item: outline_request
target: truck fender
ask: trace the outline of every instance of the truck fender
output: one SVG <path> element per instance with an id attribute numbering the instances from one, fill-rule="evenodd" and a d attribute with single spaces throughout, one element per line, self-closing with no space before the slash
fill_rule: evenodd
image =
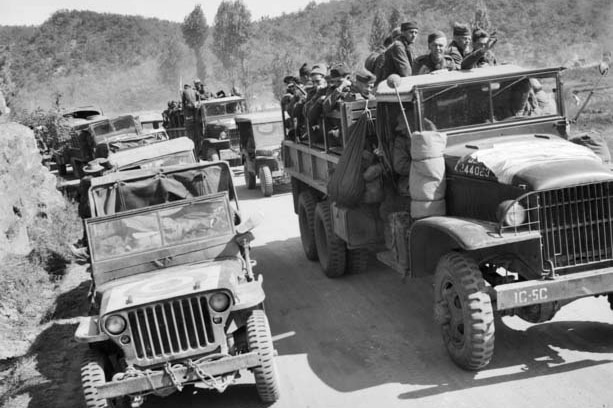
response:
<path id="1" fill-rule="evenodd" d="M 409 237 L 410 268 L 413 276 L 425 276 L 433 273 L 441 256 L 453 250 L 474 251 L 511 244 L 540 239 L 540 232 L 525 232 L 499 233 L 497 223 L 447 216 L 434 216 L 415 221 L 411 227 Z"/>
<path id="2" fill-rule="evenodd" d="M 89 316 L 81 318 L 81 319 L 75 333 L 75 340 L 80 343 L 92 343 L 104 341 L 109 340 L 109 337 L 104 333 L 99 331 L 98 320 L 98 316 Z"/>

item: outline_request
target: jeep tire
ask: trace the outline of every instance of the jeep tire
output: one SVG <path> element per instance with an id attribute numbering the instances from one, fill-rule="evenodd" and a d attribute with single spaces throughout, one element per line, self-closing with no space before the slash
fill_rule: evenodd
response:
<path id="1" fill-rule="evenodd" d="M 114 399 L 104 399 L 99 396 L 96 387 L 104 384 L 107 380 L 107 375 L 110 369 L 110 365 L 107 358 L 100 351 L 93 349 L 86 350 L 81 366 L 81 379 L 86 408 L 122 408 L 126 406 L 126 397 Z"/>
<path id="2" fill-rule="evenodd" d="M 264 197 L 268 197 L 272 196 L 273 192 L 273 180 L 271 171 L 268 166 L 261 166 L 259 170 L 260 188 L 262 193 Z"/>
<path id="3" fill-rule="evenodd" d="M 330 207 L 328 201 L 322 201 L 317 204 L 315 212 L 315 241 L 320 264 L 325 275 L 330 278 L 334 278 L 342 276 L 345 272 L 346 260 L 346 246 L 344 241 L 336 235 L 333 229 Z"/>
<path id="4" fill-rule="evenodd" d="M 487 365 L 493 356 L 495 332 L 494 318 L 490 296 L 486 291 L 485 282 L 478 266 L 474 260 L 460 253 L 450 252 L 440 259 L 436 268 L 434 279 L 434 314 L 436 322 L 441 326 L 443 341 L 452 360 L 460 367 L 467 370 L 477 370 Z"/>
<path id="5" fill-rule="evenodd" d="M 302 245 L 307 259 L 314 261 L 318 260 L 318 255 L 315 240 L 315 233 L 314 229 L 315 221 L 315 212 L 317 201 L 313 193 L 309 190 L 305 190 L 300 193 L 298 197 L 298 209 L 299 225 Z"/>
<path id="6" fill-rule="evenodd" d="M 247 164 L 244 164 L 244 176 L 246 187 L 250 190 L 255 189 L 256 185 L 256 178 L 255 174 L 248 171 Z"/>
<path id="7" fill-rule="evenodd" d="M 257 352 L 260 360 L 260 365 L 253 369 L 257 391 L 262 401 L 268 403 L 275 402 L 279 397 L 279 385 L 278 378 L 274 356 L 274 349 L 270 330 L 268 320 L 263 310 L 253 310 L 247 320 L 247 336 L 249 351 Z"/>

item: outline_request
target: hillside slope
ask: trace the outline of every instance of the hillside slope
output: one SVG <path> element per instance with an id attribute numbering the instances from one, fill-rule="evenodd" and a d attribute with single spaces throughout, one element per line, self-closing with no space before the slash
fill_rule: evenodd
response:
<path id="1" fill-rule="evenodd" d="M 301 11 L 255 22 L 249 45 L 250 82 L 255 88 L 252 93 L 261 96 L 257 103 L 272 102 L 272 85 L 281 75 L 294 72 L 304 62 L 334 62 L 341 21 L 348 14 L 353 20 L 352 32 L 356 46 L 357 61 L 362 61 L 368 53 L 368 38 L 376 8 L 387 21 L 394 8 L 398 10 L 401 20 L 415 19 L 419 22 L 422 32 L 416 44 L 424 52 L 426 35 L 435 28 L 450 33 L 453 21 L 471 22 L 479 5 L 487 7 L 492 27 L 496 29 L 499 40 L 496 51 L 499 60 L 534 66 L 573 64 L 579 62 L 598 60 L 603 52 L 613 48 L 613 3 L 609 0 L 339 0 L 320 4 L 311 3 Z M 38 106 L 47 106 L 59 97 L 63 105 L 94 103 L 101 105 L 110 113 L 141 109 L 162 109 L 168 100 L 176 97 L 180 82 L 193 79 L 195 68 L 193 57 L 182 39 L 180 24 L 157 19 L 79 11 L 60 10 L 38 27 L 0 27 L 0 44 L 9 44 L 0 49 L 0 86 L 14 107 L 33 109 Z M 225 72 L 211 50 L 212 35 L 210 33 L 204 53 L 208 71 L 207 81 L 212 89 L 228 88 Z"/>

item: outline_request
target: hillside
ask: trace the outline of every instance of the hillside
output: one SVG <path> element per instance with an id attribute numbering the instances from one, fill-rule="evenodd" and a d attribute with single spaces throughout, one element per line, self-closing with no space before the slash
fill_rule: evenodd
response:
<path id="1" fill-rule="evenodd" d="M 386 21 L 396 7 L 401 20 L 416 19 L 422 26 L 417 48 L 425 51 L 425 39 L 430 30 L 439 29 L 449 33 L 453 21 L 472 22 L 478 5 L 486 6 L 492 27 L 496 29 L 499 40 L 496 51 L 499 60 L 534 66 L 572 64 L 595 61 L 607 50 L 613 49 L 613 4 L 608 0 L 465 0 L 338 0 L 317 5 L 313 2 L 302 11 L 255 22 L 248 48 L 249 81 L 252 85 L 251 94 L 259 96 L 251 104 L 256 107 L 274 102 L 271 85 L 282 75 L 295 71 L 304 62 L 334 62 L 342 18 L 349 16 L 353 22 L 351 31 L 355 45 L 356 61 L 362 61 L 368 53 L 368 39 L 376 9 Z M 181 35 L 180 24 L 157 19 L 79 11 L 60 10 L 38 27 L 0 27 L 0 44 L 8 44 L 0 48 L 0 87 L 13 107 L 31 109 L 41 106 L 45 108 L 58 99 L 62 105 L 92 103 L 101 105 L 108 114 L 143 109 L 163 109 L 167 101 L 175 98 L 180 81 L 191 81 L 195 74 L 195 62 Z M 211 50 L 212 35 L 210 31 L 204 53 L 208 74 L 206 80 L 212 89 L 228 88 L 225 72 Z"/>

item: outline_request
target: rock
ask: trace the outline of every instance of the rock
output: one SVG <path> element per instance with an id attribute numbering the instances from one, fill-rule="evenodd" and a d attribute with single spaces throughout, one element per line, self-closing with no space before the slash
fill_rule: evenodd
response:
<path id="1" fill-rule="evenodd" d="M 0 189 L 3 193 L 0 197 L 0 259 L 8 253 L 24 254 L 30 251 L 27 235 L 27 227 L 33 223 L 40 212 L 59 206 L 63 207 L 65 203 L 61 195 L 56 188 L 56 179 L 42 163 L 42 158 L 38 150 L 32 130 L 22 125 L 15 123 L 0 123 Z"/>

